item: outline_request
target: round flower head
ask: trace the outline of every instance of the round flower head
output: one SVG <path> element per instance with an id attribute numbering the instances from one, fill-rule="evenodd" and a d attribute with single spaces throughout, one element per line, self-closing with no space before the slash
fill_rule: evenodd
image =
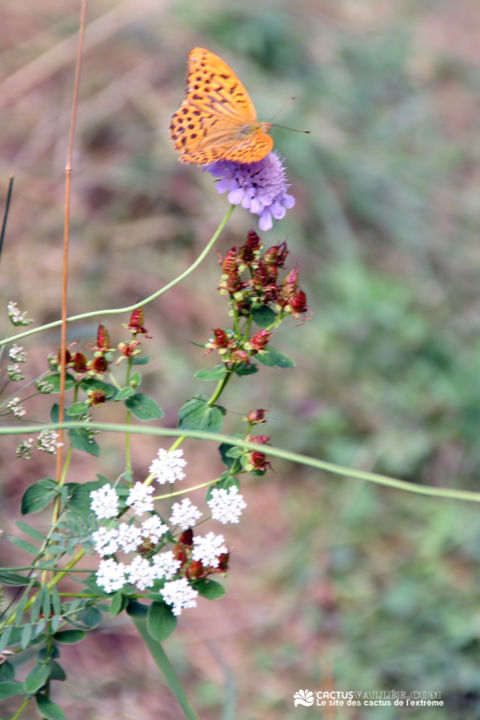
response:
<path id="1" fill-rule="evenodd" d="M 217 520 L 223 524 L 232 523 L 238 523 L 240 516 L 247 505 L 242 496 L 239 492 L 237 487 L 231 486 L 228 490 L 213 488 L 211 496 L 207 503 L 210 509 L 213 519 Z"/>
<path id="2" fill-rule="evenodd" d="M 183 450 L 177 450 L 167 451 L 163 449 L 159 449 L 156 457 L 152 462 L 149 469 L 150 473 L 155 477 L 159 484 L 172 483 L 185 477 L 183 470 L 187 462 L 183 459 Z"/>
<path id="3" fill-rule="evenodd" d="M 164 587 L 160 592 L 163 597 L 166 604 L 171 605 L 173 614 L 177 616 L 181 614 L 183 608 L 191 608 L 196 606 L 196 599 L 198 595 L 198 591 L 191 587 L 186 578 L 183 578 L 165 583 Z"/>
<path id="4" fill-rule="evenodd" d="M 267 231 L 273 227 L 273 219 L 280 220 L 285 216 L 286 210 L 292 208 L 295 204 L 295 198 L 287 193 L 289 185 L 287 180 L 282 158 L 276 152 L 271 152 L 260 161 L 252 163 L 243 163 L 220 160 L 209 165 L 206 169 L 216 178 L 220 178 L 216 185 L 218 193 L 228 192 L 228 201 L 234 205 L 241 205 L 252 213 L 259 216 L 259 226 L 262 231 Z"/>

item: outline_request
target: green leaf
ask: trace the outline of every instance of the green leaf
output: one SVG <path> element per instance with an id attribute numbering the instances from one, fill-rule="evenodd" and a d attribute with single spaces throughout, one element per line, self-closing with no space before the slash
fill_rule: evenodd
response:
<path id="1" fill-rule="evenodd" d="M 171 607 L 163 602 L 153 602 L 149 607 L 147 619 L 147 626 L 149 633 L 153 639 L 162 642 L 168 638 L 173 632 L 177 625 L 177 618 L 172 612 Z"/>
<path id="2" fill-rule="evenodd" d="M 30 624 L 26 624 L 23 628 L 21 632 L 20 639 L 20 645 L 23 651 L 28 646 L 32 635 L 33 630 L 33 626 Z"/>
<path id="3" fill-rule="evenodd" d="M 2 652 L 9 643 L 11 634 L 12 634 L 13 630 L 13 626 L 10 625 L 4 629 L 0 635 L 0 652 Z"/>
<path id="4" fill-rule="evenodd" d="M 51 608 L 50 595 L 49 590 L 47 586 L 44 586 L 43 598 L 42 603 L 42 611 L 45 618 L 50 618 Z"/>
<path id="5" fill-rule="evenodd" d="M 126 610 L 128 615 L 135 617 L 145 617 L 148 612 L 148 606 L 133 599 L 129 599 L 128 604 Z"/>
<path id="6" fill-rule="evenodd" d="M 50 668 L 47 664 L 41 663 L 34 667 L 25 679 L 24 684 L 25 693 L 32 694 L 41 688 L 47 681 L 50 675 Z"/>
<path id="7" fill-rule="evenodd" d="M 34 555 L 38 555 L 38 549 L 34 545 L 23 539 L 14 537 L 12 536 L 8 536 L 8 539 L 17 547 L 27 553 Z"/>
<path id="8" fill-rule="evenodd" d="M 43 535 L 39 531 L 28 524 L 22 521 L 16 521 L 17 527 L 30 537 L 35 540 L 42 543 L 45 539 Z"/>
<path id="9" fill-rule="evenodd" d="M 275 321 L 277 317 L 276 313 L 272 309 L 267 306 L 263 306 L 252 310 L 251 314 L 254 322 L 259 326 L 264 329 L 270 327 Z"/>
<path id="10" fill-rule="evenodd" d="M 130 380 L 133 389 L 134 388 L 139 387 L 142 381 L 142 377 L 140 373 L 139 372 L 135 372 L 131 375 Z"/>
<path id="11" fill-rule="evenodd" d="M 51 408 L 50 413 L 51 422 L 56 423 L 59 421 L 59 405 L 58 403 L 54 403 Z"/>
<path id="12" fill-rule="evenodd" d="M 223 379 L 227 371 L 226 367 L 222 364 L 223 365 L 218 365 L 211 369 L 201 369 L 196 372 L 194 376 L 197 379 L 204 381 L 219 381 Z"/>
<path id="13" fill-rule="evenodd" d="M 96 627 L 100 624 L 102 619 L 102 615 L 100 611 L 95 607 L 86 607 L 78 613 L 78 619 L 89 629 Z"/>
<path id="14" fill-rule="evenodd" d="M 227 468 L 230 468 L 234 463 L 234 461 L 228 453 L 233 446 L 227 443 L 223 443 L 219 446 L 219 450 L 221 457 L 222 461 Z"/>
<path id="15" fill-rule="evenodd" d="M 42 382 L 52 385 L 53 390 L 51 391 L 56 393 L 60 391 L 60 373 L 53 373 L 42 378 Z M 65 390 L 69 390 L 75 386 L 75 378 L 67 373 L 65 379 Z"/>
<path id="16" fill-rule="evenodd" d="M 295 363 L 292 358 L 269 346 L 268 349 L 259 353 L 255 356 L 258 361 L 263 364 L 271 367 L 290 368 L 295 367 Z"/>
<path id="17" fill-rule="evenodd" d="M 250 363 L 244 363 L 235 368 L 234 372 L 239 376 L 246 376 L 254 374 L 258 372 L 258 368 L 255 364 L 250 361 Z M 258 354 L 256 357 L 258 358 Z"/>
<path id="18" fill-rule="evenodd" d="M 62 614 L 62 605 L 60 597 L 56 585 L 54 585 L 51 590 L 51 603 L 54 613 L 59 616 Z"/>
<path id="19" fill-rule="evenodd" d="M 121 612 L 126 608 L 128 602 L 128 598 L 119 591 L 114 594 L 112 598 L 109 610 L 109 614 L 113 617 L 117 615 Z"/>
<path id="20" fill-rule="evenodd" d="M 131 387 L 122 387 L 116 394 L 113 398 L 114 401 L 122 401 L 135 394 L 135 390 Z"/>
<path id="21" fill-rule="evenodd" d="M 91 481 L 81 484 L 77 484 L 73 485 L 73 491 L 68 502 L 68 508 L 73 510 L 81 514 L 90 514 L 90 505 L 91 501 L 90 494 L 93 490 L 97 490 L 105 484 L 105 481 L 101 481 Z"/>
<path id="22" fill-rule="evenodd" d="M 61 631 L 54 634 L 53 637 L 58 643 L 65 644 L 75 644 L 79 642 L 84 639 L 86 633 L 82 630 L 64 630 L 66 631 Z"/>
<path id="23" fill-rule="evenodd" d="M 100 448 L 97 442 L 92 438 L 87 430 L 80 428 L 77 428 L 68 430 L 69 439 L 73 447 L 78 450 L 85 452 L 98 457 L 100 453 Z"/>
<path id="24" fill-rule="evenodd" d="M 217 599 L 225 595 L 226 591 L 224 587 L 220 583 L 206 578 L 202 578 L 194 583 L 194 587 L 199 593 L 202 596 L 209 599 Z"/>
<path id="25" fill-rule="evenodd" d="M 51 670 L 50 679 L 53 680 L 62 681 L 66 680 L 67 676 L 65 671 L 61 665 L 54 660 L 50 660 L 50 664 Z"/>
<path id="26" fill-rule="evenodd" d="M 22 498 L 21 505 L 21 511 L 23 515 L 38 512 L 48 505 L 56 496 L 58 491 L 56 483 L 49 478 L 46 479 L 27 488 Z"/>
<path id="27" fill-rule="evenodd" d="M 206 398 L 200 397 L 195 397 L 185 403 L 179 411 L 179 428 L 199 430 L 207 432 L 220 432 L 223 425 L 223 417 L 225 414 L 225 408 L 216 405 L 208 406 Z"/>
<path id="28" fill-rule="evenodd" d="M 66 720 L 66 717 L 61 707 L 42 694 L 38 694 L 35 696 L 38 709 L 42 717 L 48 720 Z"/>
<path id="29" fill-rule="evenodd" d="M 84 378 L 80 384 L 80 388 L 86 393 L 93 391 L 99 391 L 104 393 L 108 399 L 115 395 L 117 391 L 114 385 L 105 382 L 94 378 Z"/>
<path id="30" fill-rule="evenodd" d="M 89 408 L 88 404 L 84 402 L 74 402 L 70 407 L 66 408 L 66 414 L 73 417 L 80 416 L 88 412 Z"/>
<path id="31" fill-rule="evenodd" d="M 10 662 L 6 661 L 0 664 L 0 682 L 4 682 L 8 680 L 13 680 L 15 675 L 15 670 L 13 665 Z"/>
<path id="32" fill-rule="evenodd" d="M 25 586 L 29 584 L 30 579 L 20 574 L 8 571 L 0 571 L 0 585 L 7 585 L 17 587 Z"/>
<path id="33" fill-rule="evenodd" d="M 136 393 L 128 398 L 125 402 L 126 407 L 131 411 L 136 418 L 143 421 L 156 419 L 164 417 L 164 413 L 155 401 L 142 393 Z"/>
<path id="34" fill-rule="evenodd" d="M 230 448 L 226 453 L 227 457 L 236 459 L 246 452 L 245 451 L 244 449 L 236 446 L 231 446 Z"/>
<path id="35" fill-rule="evenodd" d="M 6 681 L 0 683 L 0 700 L 6 699 L 15 696 L 24 694 L 23 684 L 19 682 L 13 681 Z"/>
<path id="36" fill-rule="evenodd" d="M 147 356 L 139 357 L 141 356 L 133 356 L 131 359 L 131 364 L 134 365 L 144 365 L 148 364 L 150 358 Z"/>

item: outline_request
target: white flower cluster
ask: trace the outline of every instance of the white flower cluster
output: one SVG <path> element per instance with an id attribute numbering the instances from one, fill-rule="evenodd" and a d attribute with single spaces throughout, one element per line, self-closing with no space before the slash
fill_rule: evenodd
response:
<path id="1" fill-rule="evenodd" d="M 24 351 L 23 347 L 15 344 L 8 350 L 8 356 L 12 362 L 21 363 L 25 363 L 27 359 L 26 353 Z"/>
<path id="2" fill-rule="evenodd" d="M 17 326 L 21 325 L 24 326 L 34 323 L 32 319 L 27 318 L 27 313 L 19 310 L 17 302 L 9 301 L 7 304 L 7 313 L 12 325 Z"/>
<path id="3" fill-rule="evenodd" d="M 20 397 L 13 397 L 7 404 L 8 409 L 14 416 L 18 417 L 22 417 L 26 414 L 26 410 L 20 403 Z"/>
<path id="4" fill-rule="evenodd" d="M 37 440 L 37 448 L 41 450 L 50 454 L 54 454 L 56 452 L 58 445 L 58 440 L 59 434 L 52 430 L 44 430 L 39 433 Z"/>
<path id="5" fill-rule="evenodd" d="M 120 590 L 129 584 L 141 592 L 153 587 L 156 581 L 160 581 L 160 593 L 175 615 L 180 615 L 183 609 L 195 606 L 198 593 L 190 584 L 184 558 L 178 560 L 172 551 L 154 547 L 165 544 L 165 535 L 169 538 L 196 525 L 203 513 L 187 498 L 173 504 L 167 525 L 154 512 L 153 486 L 138 482 L 130 488 L 125 502 L 129 512 L 124 523 L 117 519 L 121 508 L 119 496 L 116 489 L 108 483 L 90 493 L 92 511 L 100 521 L 108 521 L 92 534 L 93 547 L 101 559 L 96 576 L 96 583 L 108 593 Z M 246 504 L 235 485 L 225 489 L 213 489 L 208 503 L 212 518 L 222 523 L 237 523 Z M 220 567 L 222 555 L 229 553 L 223 536 L 210 532 L 203 536 L 193 536 L 193 547 L 187 551 L 187 558 L 199 563 L 207 570 Z M 150 466 L 150 472 L 160 484 L 172 483 L 185 477 L 184 468 L 186 464 L 181 450 L 167 452 L 161 448 Z M 134 552 L 133 560 L 124 560 L 123 556 Z M 158 551 L 151 557 L 146 557 L 145 553 Z M 115 556 L 122 553 L 121 561 Z"/>
<path id="6" fill-rule="evenodd" d="M 156 457 L 152 462 L 149 469 L 150 472 L 160 484 L 173 483 L 186 477 L 183 468 L 187 465 L 183 457 L 183 450 L 166 451 L 163 449 L 159 449 Z"/>
<path id="7" fill-rule="evenodd" d="M 11 381 L 20 381 L 25 379 L 20 363 L 9 363 L 6 368 L 7 375 Z"/>

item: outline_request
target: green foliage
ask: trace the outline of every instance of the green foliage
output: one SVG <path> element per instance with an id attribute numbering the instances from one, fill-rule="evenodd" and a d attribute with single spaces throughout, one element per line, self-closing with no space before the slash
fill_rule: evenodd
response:
<path id="1" fill-rule="evenodd" d="M 125 399 L 125 406 L 134 414 L 137 419 L 144 421 L 158 419 L 163 417 L 164 413 L 154 400 L 141 393 L 136 393 Z"/>
<path id="2" fill-rule="evenodd" d="M 226 592 L 225 588 L 219 583 L 208 578 L 202 578 L 194 582 L 194 586 L 201 596 L 210 599 L 217 599 L 224 596 Z"/>
<path id="3" fill-rule="evenodd" d="M 66 720 L 66 716 L 60 706 L 55 703 L 44 695 L 42 694 L 37 694 L 35 697 L 38 709 L 42 717 L 48 720 Z"/>
<path id="4" fill-rule="evenodd" d="M 25 516 L 26 514 L 38 512 L 48 505 L 58 494 L 58 487 L 54 480 L 50 478 L 46 478 L 28 487 L 22 498 L 21 505 L 21 511 Z"/>
<path id="5" fill-rule="evenodd" d="M 290 357 L 279 351 L 269 345 L 267 349 L 256 355 L 256 359 L 263 364 L 270 367 L 291 368 L 295 367 L 295 362 Z"/>
<path id="6" fill-rule="evenodd" d="M 199 430 L 209 432 L 220 432 L 223 425 L 223 418 L 226 412 L 223 407 L 216 405 L 209 406 L 208 399 L 202 396 L 196 396 L 184 404 L 179 411 L 179 428 L 184 429 Z"/>
<path id="7" fill-rule="evenodd" d="M 172 612 L 171 607 L 162 602 L 155 601 L 150 604 L 147 616 L 147 628 L 149 633 L 153 639 L 162 642 L 168 638 L 174 631 L 177 625 L 177 618 Z"/>
<path id="8" fill-rule="evenodd" d="M 211 369 L 201 369 L 196 372 L 194 376 L 197 379 L 205 381 L 219 381 L 223 379 L 226 375 L 227 369 L 224 365 L 218 365 Z"/>

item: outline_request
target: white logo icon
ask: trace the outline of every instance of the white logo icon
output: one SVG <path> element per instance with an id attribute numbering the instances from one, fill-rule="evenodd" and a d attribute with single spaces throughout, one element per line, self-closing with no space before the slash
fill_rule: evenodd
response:
<path id="1" fill-rule="evenodd" d="M 296 707 L 299 705 L 303 706 L 308 707 L 312 706 L 314 702 L 314 695 L 312 691 L 306 689 L 304 690 L 300 689 L 293 695 L 294 701 L 294 706 Z"/>

